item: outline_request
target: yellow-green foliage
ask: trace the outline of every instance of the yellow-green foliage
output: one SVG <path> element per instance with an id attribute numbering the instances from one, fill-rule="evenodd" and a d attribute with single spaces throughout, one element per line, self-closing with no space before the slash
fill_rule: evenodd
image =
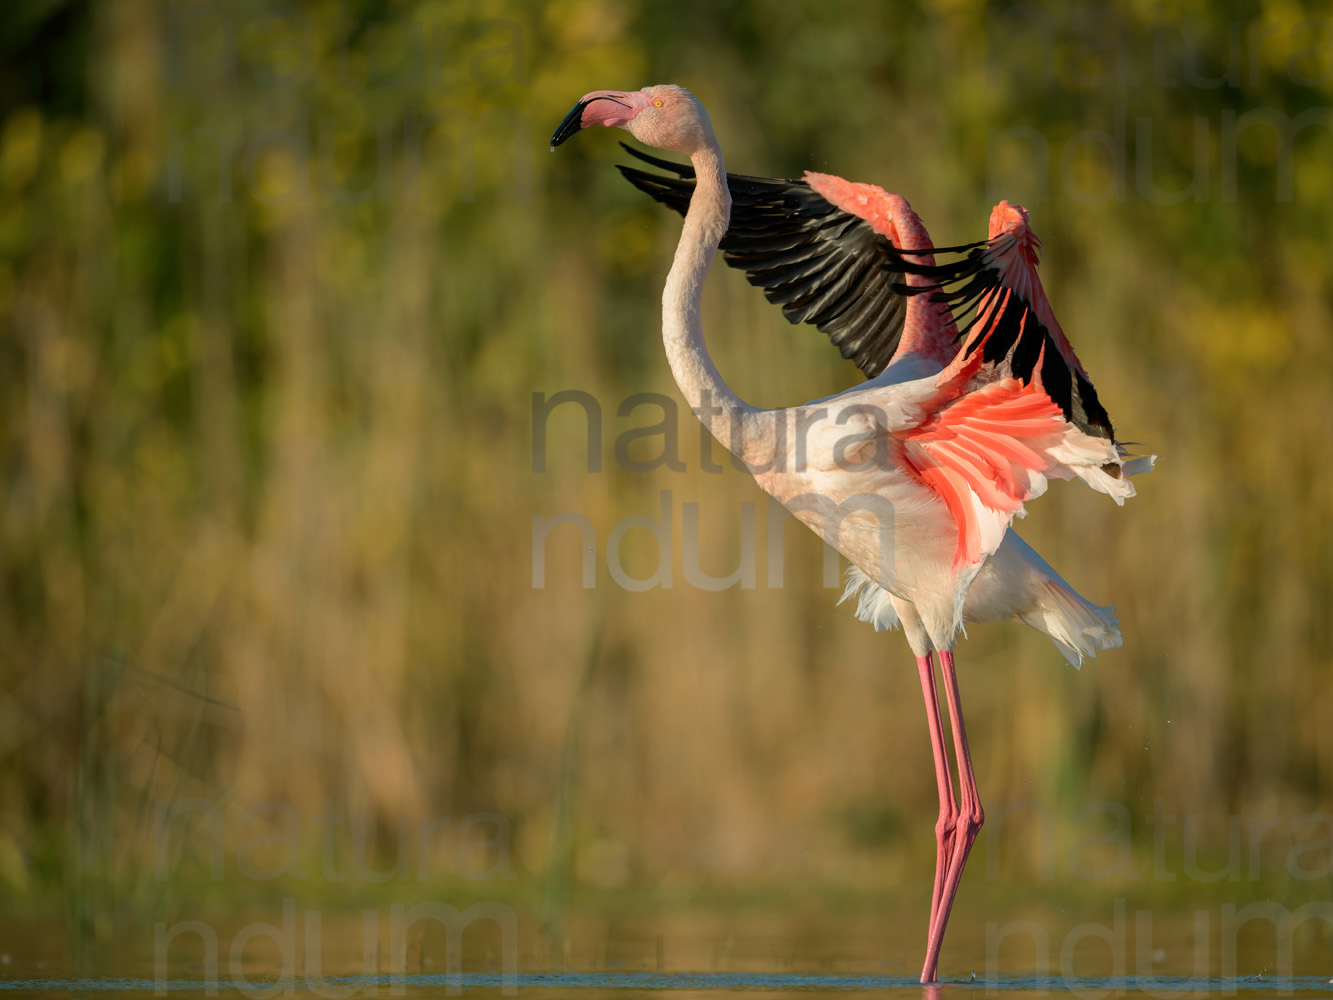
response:
<path id="1" fill-rule="evenodd" d="M 620 180 L 615 132 L 588 131 L 550 157 L 545 139 L 582 92 L 678 81 L 708 105 L 732 170 L 769 176 L 821 169 L 902 192 L 945 245 L 981 239 L 993 199 L 1024 201 L 1047 248 L 1042 273 L 1054 306 L 1124 438 L 1163 456 L 1127 507 L 1059 483 L 1019 528 L 1089 598 L 1118 606 L 1126 644 L 1073 673 L 1046 640 L 1017 626 L 977 626 L 958 651 L 977 769 L 991 817 L 1028 798 L 1048 808 L 1056 838 L 982 840 L 998 873 L 1025 878 L 1115 814 L 1130 817 L 1113 835 L 1150 858 L 1154 804 L 1193 826 L 1200 859 L 1226 859 L 1229 815 L 1277 818 L 1258 844 L 1263 879 L 1283 880 L 1297 816 L 1331 808 L 1333 696 L 1327 669 L 1331 584 L 1330 129 L 1295 116 L 1333 104 L 1331 57 L 1299 33 L 1296 9 L 1172 16 L 1146 2 L 1091 26 L 1067 15 L 961 4 L 509 2 L 286 5 L 122 2 L 83 14 L 22 3 L 8 35 L 0 155 L 0 884 L 24 897 L 71 885 L 88 919 L 158 906 L 167 883 L 208 878 L 200 839 L 176 828 L 160 872 L 154 817 L 161 805 L 203 799 L 225 816 L 227 875 L 238 894 L 265 887 L 231 875 L 244 842 L 273 828 L 317 859 L 326 809 L 364 820 L 374 857 L 393 857 L 400 823 L 441 820 L 428 846 L 447 876 L 462 833 L 442 819 L 499 813 L 522 885 L 555 866 L 603 888 L 798 879 L 917 885 L 932 857 L 935 792 L 916 676 L 904 641 L 858 624 L 821 580 L 822 552 L 808 531 L 788 526 L 783 586 L 767 587 L 763 540 L 772 513 L 746 475 L 703 473 L 694 417 L 675 412 L 684 472 L 626 470 L 614 460 L 617 436 L 662 420 L 660 407 L 616 412 L 633 392 L 677 397 L 660 350 L 659 295 L 679 221 Z M 858 381 L 815 330 L 793 328 L 734 270 L 718 268 L 705 295 L 705 327 L 719 368 L 743 396 L 762 405 L 796 404 Z M 624 517 L 657 516 L 664 489 L 675 521 L 672 588 L 629 592 L 608 571 L 607 540 Z M 709 592 L 686 583 L 680 542 L 684 504 L 698 503 L 703 571 L 725 576 L 740 558 L 743 504 L 756 504 L 760 586 Z M 534 472 L 533 394 L 581 389 L 601 404 L 601 472 L 591 473 L 580 410 L 564 405 L 549 418 L 544 472 Z M 533 588 L 532 519 L 569 512 L 593 525 L 596 587 L 583 589 L 578 527 L 551 530 L 544 589 Z M 625 536 L 625 570 L 645 578 L 657 563 L 650 535 Z M 1179 824 L 1165 840 L 1169 857 L 1194 847 Z M 627 454 L 651 460 L 664 439 L 650 435 Z"/>

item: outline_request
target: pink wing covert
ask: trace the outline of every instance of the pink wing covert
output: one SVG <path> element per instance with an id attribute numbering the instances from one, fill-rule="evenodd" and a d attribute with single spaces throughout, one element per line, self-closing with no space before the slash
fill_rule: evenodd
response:
<path id="1" fill-rule="evenodd" d="M 930 268 L 935 266 L 934 247 L 923 223 L 905 198 L 872 184 L 848 181 L 836 176 L 807 171 L 804 176 L 811 189 L 837 208 L 861 219 L 918 265 Z M 896 358 L 912 352 L 946 366 L 957 352 L 958 331 L 946 304 L 926 295 L 913 295 L 908 300 L 903 333 L 897 349 Z M 907 272 L 904 282 L 907 287 L 925 290 L 935 287 L 934 282 L 920 274 Z"/>
<path id="2" fill-rule="evenodd" d="M 986 386 L 934 411 L 921 425 L 896 433 L 898 461 L 910 474 L 944 501 L 958 526 L 958 541 L 954 559 L 954 569 L 976 564 L 998 547 L 1011 518 L 1022 511 L 1024 502 L 1044 492 L 1047 474 L 1056 470 L 1050 451 L 1064 433 L 1065 423 L 1059 408 L 1043 393 L 1009 378 Z"/>

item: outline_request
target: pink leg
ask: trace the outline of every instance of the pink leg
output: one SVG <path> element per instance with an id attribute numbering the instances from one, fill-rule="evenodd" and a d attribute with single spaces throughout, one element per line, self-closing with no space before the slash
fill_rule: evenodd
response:
<path id="1" fill-rule="evenodd" d="M 960 808 L 952 833 L 947 870 L 939 908 L 932 923 L 922 982 L 934 981 L 940 947 L 951 909 L 968 855 L 984 820 L 968 746 L 952 652 L 944 651 L 939 654 L 954 741 L 955 756 L 958 766 L 960 793 Z"/>
<path id="2" fill-rule="evenodd" d="M 955 829 L 959 813 L 954 794 L 940 716 L 932 656 L 916 657 L 926 709 L 939 797 L 939 815 L 936 826 L 937 844 L 937 861 L 932 899 L 928 939 L 928 955 L 930 943 L 935 940 L 936 925 L 940 922 L 940 907 L 946 883 Z M 935 965 L 929 958 L 922 974 L 922 982 L 932 982 L 935 978 Z"/>

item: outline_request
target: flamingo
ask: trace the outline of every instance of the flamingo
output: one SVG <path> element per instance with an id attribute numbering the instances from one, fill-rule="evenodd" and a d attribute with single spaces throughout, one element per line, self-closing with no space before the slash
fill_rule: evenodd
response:
<path id="1" fill-rule="evenodd" d="M 961 255 L 955 263 L 937 266 L 930 237 L 906 199 L 875 186 L 808 171 L 800 181 L 728 175 L 708 114 L 692 93 L 672 84 L 632 91 L 597 90 L 584 95 L 552 135 L 551 150 L 591 125 L 622 127 L 643 144 L 688 156 L 688 167 L 625 148 L 669 175 L 621 166 L 628 180 L 685 216 L 663 295 L 663 341 L 678 389 L 710 432 L 745 463 L 759 485 L 851 562 L 843 600 L 856 599 L 856 615 L 879 630 L 901 626 L 915 656 L 927 717 L 939 801 L 936 867 L 921 983 L 936 983 L 941 943 L 966 862 L 984 819 L 967 738 L 952 650 L 966 622 L 1020 621 L 1047 634 L 1072 665 L 1122 642 L 1113 609 L 1086 601 L 1009 527 L 1052 478 L 1078 478 L 1121 504 L 1136 492 L 1129 476 L 1150 469 L 1155 456 L 1133 457 L 1116 441 L 1111 421 L 1049 305 L 1037 273 L 1039 242 L 1024 209 L 1002 201 L 991 214 L 987 241 L 944 249 Z M 718 248 L 794 322 L 812 322 L 867 374 L 867 383 L 797 407 L 767 410 L 745 403 L 725 383 L 706 350 L 701 323 L 702 290 Z M 936 686 L 936 653 L 949 716 L 958 786 L 955 793 Z M 967 324 L 960 335 L 954 312 Z"/>

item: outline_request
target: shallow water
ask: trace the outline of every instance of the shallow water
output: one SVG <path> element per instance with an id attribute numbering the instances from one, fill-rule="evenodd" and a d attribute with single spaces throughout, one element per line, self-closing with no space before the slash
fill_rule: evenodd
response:
<path id="1" fill-rule="evenodd" d="M 553 995 L 592 998 L 624 995 L 625 990 L 647 993 L 684 993 L 699 998 L 737 992 L 758 996 L 829 991 L 848 996 L 920 995 L 930 1000 L 950 993 L 999 994 L 1015 998 L 1124 995 L 1265 997 L 1301 995 L 1313 998 L 1333 996 L 1333 985 L 1319 977 L 1295 977 L 1282 980 L 1151 978 L 1078 979 L 1020 976 L 981 980 L 944 981 L 928 988 L 910 979 L 896 977 L 727 974 L 593 973 L 523 973 L 511 978 L 495 974 L 462 973 L 388 977 L 327 977 L 320 979 L 250 979 L 242 983 L 224 980 L 97 978 L 0 979 L 0 991 L 18 991 L 33 994 L 102 993 L 185 996 L 234 994 L 244 996 L 276 995 L 324 997 L 379 996 L 420 997 L 475 992 L 509 995 Z"/>
<path id="2" fill-rule="evenodd" d="M 1001 995 L 1014 998 L 1135 996 L 1204 997 L 1333 997 L 1333 986 L 1319 977 L 1303 977 L 1268 981 L 1208 979 L 1135 978 L 1069 980 L 1047 977 L 999 977 L 990 981 L 945 981 L 927 988 L 910 979 L 883 977 L 730 974 L 566 973 L 521 974 L 512 978 L 491 974 L 460 973 L 453 976 L 431 975 L 396 977 L 331 977 L 318 980 L 252 979 L 242 983 L 193 979 L 57 978 L 34 980 L 0 980 L 0 991 L 32 996 L 113 994 L 130 997 L 169 996 L 322 997 L 427 997 L 472 994 L 582 998 L 586 1000 L 635 994 L 678 994 L 698 998 L 719 997 L 739 992 L 758 997 L 827 992 L 850 997 L 920 996 L 927 1000 L 940 1000 L 947 995 Z"/>
<path id="3" fill-rule="evenodd" d="M 464 933 L 447 932 L 448 914 L 388 908 L 355 912 L 302 909 L 287 899 L 248 920 L 180 919 L 99 943 L 79 944 L 58 923 L 0 921 L 0 990 L 7 995 L 47 995 L 383 997 L 430 997 L 460 994 L 560 996 L 588 1000 L 640 992 L 705 997 L 825 992 L 843 995 L 935 997 L 1000 994 L 1013 998 L 1137 996 L 1333 997 L 1328 928 L 1309 920 L 1288 935 L 1289 954 L 1280 949 L 1272 924 L 1223 944 L 1216 920 L 1207 935 L 1199 911 L 1146 915 L 1117 902 L 1082 914 L 1100 919 L 1076 923 L 1065 910 L 1028 910 L 1006 922 L 958 919 L 950 931 L 938 986 L 927 989 L 916 982 L 924 935 L 907 914 L 794 910 L 570 915 L 554 925 L 495 903 L 463 914 Z"/>

